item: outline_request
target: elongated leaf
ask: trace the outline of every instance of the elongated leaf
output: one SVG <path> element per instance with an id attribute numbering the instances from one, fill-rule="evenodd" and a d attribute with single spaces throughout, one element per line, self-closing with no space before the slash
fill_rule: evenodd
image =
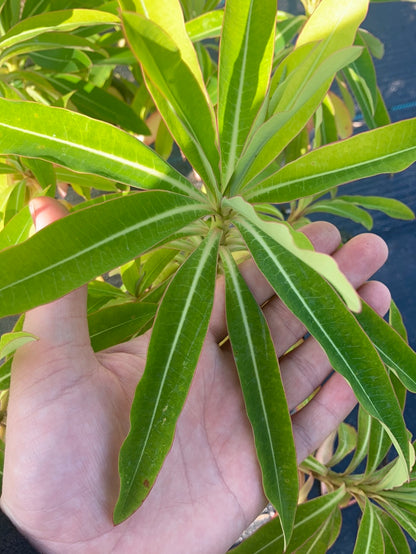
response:
<path id="1" fill-rule="evenodd" d="M 375 417 L 383 423 L 393 442 L 405 467 L 409 468 L 411 459 L 406 430 L 399 405 L 386 371 L 371 342 L 360 326 L 356 324 L 352 315 L 329 284 L 309 267 L 269 237 L 260 229 L 248 221 L 236 220 L 236 224 L 243 236 L 255 261 L 278 295 L 287 306 L 304 324 L 308 330 L 318 341 L 326 352 L 332 366 L 348 380 L 361 404 Z"/>
<path id="2" fill-rule="evenodd" d="M 11 369 L 13 358 L 10 358 L 4 363 L 0 366 L 0 390 L 5 390 L 9 388 L 10 386 Z"/>
<path id="3" fill-rule="evenodd" d="M 214 11 L 205 13 L 191 20 L 186 22 L 186 30 L 191 40 L 195 42 L 209 38 L 215 38 L 219 37 L 221 32 L 224 14 L 223 10 L 216 10 Z"/>
<path id="4" fill-rule="evenodd" d="M 138 14 L 124 13 L 123 18 L 126 35 L 132 49 L 144 70 L 147 86 L 161 114 L 174 137 L 190 162 L 201 176 L 209 189 L 215 192 L 219 179 L 219 158 L 213 108 L 204 85 L 195 75 L 182 56 L 181 48 L 174 37 L 169 34 L 166 29 Z"/>
<path id="5" fill-rule="evenodd" d="M 359 50 L 355 47 L 346 48 L 336 52 L 326 58 L 322 55 L 325 50 L 325 44 L 320 44 L 310 53 L 310 45 L 301 49 L 307 55 L 305 60 L 299 56 L 299 51 L 293 51 L 294 75 L 288 78 L 288 94 L 284 94 L 277 106 L 283 111 L 277 111 L 264 123 L 259 127 L 249 139 L 237 166 L 231 182 L 231 191 L 236 190 L 244 184 L 248 183 L 280 154 L 283 149 L 291 142 L 305 126 L 323 99 L 336 72 L 353 59 L 359 54 Z M 303 62 L 299 68 L 295 63 L 300 57 Z"/>
<path id="6" fill-rule="evenodd" d="M 54 88 L 62 94 L 71 93 L 71 101 L 78 109 L 82 113 L 88 116 L 121 126 L 122 129 L 145 135 L 150 134 L 148 127 L 128 104 L 101 88 L 93 86 L 93 84 L 85 81 L 76 76 L 66 75 L 49 77 L 49 81 L 53 84 Z"/>
<path id="7" fill-rule="evenodd" d="M 379 520 L 377 517 L 376 512 L 371 501 L 367 498 L 365 502 L 365 507 L 359 528 L 353 554 L 379 554 L 384 551 L 384 544 L 383 535 Z"/>
<path id="8" fill-rule="evenodd" d="M 380 504 L 393 519 L 402 526 L 405 531 L 416 541 L 416 515 L 407 509 L 406 504 L 398 502 L 391 500 L 392 499 L 387 500 L 383 498 L 379 500 Z"/>
<path id="9" fill-rule="evenodd" d="M 0 253 L 0 315 L 5 315 L 18 313 L 57 298 L 97 276 L 141 254 L 190 222 L 207 213 L 205 207 L 183 196 L 161 191 L 153 191 L 133 194 L 105 202 L 89 208 L 75 212 L 43 229 L 25 242 Z"/>
<path id="10" fill-rule="evenodd" d="M 33 16 L 18 23 L 0 38 L 0 50 L 30 39 L 43 33 L 49 31 L 71 31 L 80 27 L 87 26 L 96 26 L 105 24 L 112 25 L 120 23 L 119 17 L 107 12 L 95 10 L 75 9 L 69 10 L 61 10 Z"/>
<path id="11" fill-rule="evenodd" d="M 349 139 L 325 146 L 309 153 L 284 167 L 260 183 L 252 190 L 247 191 L 245 196 L 255 202 L 285 202 L 324 192 L 338 185 L 382 173 L 391 173 L 404 170 L 416 160 L 416 117 L 360 134 Z"/>
<path id="12" fill-rule="evenodd" d="M 367 304 L 363 302 L 361 313 L 355 315 L 358 321 L 372 341 L 384 362 L 390 367 L 406 387 L 409 391 L 416 392 L 416 354 L 392 327 L 370 308 Z"/>
<path id="13" fill-rule="evenodd" d="M 390 198 L 373 196 L 351 196 L 339 196 L 337 199 L 359 205 L 367 209 L 378 210 L 393 218 L 408 220 L 414 219 L 415 215 L 411 209 L 403 203 L 394 198 Z"/>
<path id="14" fill-rule="evenodd" d="M 333 198 L 335 199 L 321 200 L 310 205 L 305 211 L 306 214 L 323 212 L 324 213 L 328 213 L 342 217 L 344 217 L 361 224 L 366 228 L 370 230 L 373 225 L 373 220 L 370 214 L 365 211 L 354 204 L 346 202 L 339 198 Z"/>
<path id="15" fill-rule="evenodd" d="M 127 340 L 138 333 L 149 324 L 156 312 L 157 305 L 143 302 L 137 303 L 130 302 L 128 303 L 104 308 L 89 315 L 88 322 L 91 344 L 94 351 L 99 351 Z"/>
<path id="16" fill-rule="evenodd" d="M 166 292 L 156 318 L 149 347 L 145 371 L 136 391 L 131 413 L 131 430 L 120 451 L 119 466 L 121 485 L 120 495 L 114 511 L 114 522 L 118 523 L 125 519 L 138 508 L 147 495 L 154 482 L 172 443 L 177 420 L 184 404 L 207 330 L 213 302 L 216 273 L 219 232 L 214 230 L 178 271 Z"/>
<path id="17" fill-rule="evenodd" d="M 0 99 L 0 154 L 14 154 L 42 159 L 85 173 L 91 173 L 140 188 L 154 188 L 170 190 L 201 198 L 201 194 L 183 177 L 150 149 L 132 136 L 106 123 L 94 120 L 82 115 L 59 108 L 55 108 L 29 102 L 17 102 Z"/>
<path id="18" fill-rule="evenodd" d="M 225 188 L 234 170 L 235 166 L 255 117 L 265 97 L 269 81 L 273 54 L 275 23 L 277 4 L 276 0 L 228 0 L 226 4 L 219 59 L 219 83 L 218 122 L 220 135 L 222 184 Z"/>
<path id="19" fill-rule="evenodd" d="M 334 534 L 338 535 L 339 531 L 339 526 L 342 522 L 340 510 L 334 510 L 330 517 L 318 528 L 313 536 L 303 544 L 300 548 L 296 550 L 296 554 L 326 554 L 330 546 Z"/>
<path id="20" fill-rule="evenodd" d="M 0 233 L 0 250 L 17 244 L 28 238 L 31 230 L 33 227 L 33 221 L 28 207 L 26 206 L 10 220 Z"/>
<path id="21" fill-rule="evenodd" d="M 371 430 L 372 422 L 376 421 L 360 405 L 358 412 L 358 419 L 357 442 L 355 451 L 351 460 L 344 472 L 346 474 L 352 473 L 360 464 L 365 458 L 367 454 L 371 437 Z"/>
<path id="22" fill-rule="evenodd" d="M 235 197 L 224 201 L 222 205 L 231 207 L 238 213 L 258 227 L 269 236 L 290 252 L 327 279 L 332 285 L 342 296 L 350 309 L 354 311 L 359 311 L 361 307 L 361 301 L 355 289 L 341 271 L 333 258 L 328 255 L 314 251 L 311 244 L 304 234 L 293 230 L 287 225 L 283 223 L 273 222 L 265 222 L 260 219 L 251 206 L 239 197 Z"/>
<path id="23" fill-rule="evenodd" d="M 357 441 L 357 433 L 354 427 L 344 422 L 339 425 L 337 430 L 337 434 L 338 444 L 335 452 L 331 458 L 326 464 L 328 467 L 332 467 L 340 462 L 356 447 Z"/>
<path id="24" fill-rule="evenodd" d="M 92 51 L 98 49 L 92 42 L 82 37 L 76 35 L 57 32 L 48 32 L 23 42 L 15 44 L 1 52 L 0 53 L 0 58 L 4 63 L 9 57 L 41 51 L 61 48 L 75 48 L 83 50 Z"/>
<path id="25" fill-rule="evenodd" d="M 376 505 L 372 506 L 375 510 L 383 534 L 385 550 L 384 549 L 385 554 L 410 554 L 410 550 L 409 545 L 403 532 L 399 525 L 381 509 Z"/>
<path id="26" fill-rule="evenodd" d="M 338 506 L 346 497 L 345 489 L 341 487 L 332 493 L 319 497 L 298 506 L 292 537 L 287 547 L 286 552 L 293 552 L 298 548 L 315 533 L 317 529 L 327 520 Z M 284 550 L 283 534 L 279 518 L 277 517 L 260 528 L 255 534 L 251 536 L 234 550 L 238 554 L 257 554 L 261 552 L 263 554 L 283 554 Z"/>
<path id="27" fill-rule="evenodd" d="M 253 428 L 257 452 L 261 467 L 265 494 L 278 511 L 285 538 L 285 545 L 290 540 L 296 511 L 298 491 L 297 464 L 290 417 L 274 347 L 264 316 L 241 275 L 230 253 L 224 249 L 222 253 L 226 275 L 226 307 L 228 331 L 244 396 L 247 413 Z"/>
<path id="28" fill-rule="evenodd" d="M 31 333 L 20 331 L 18 332 L 14 332 L 6 333 L 1 336 L 0 343 L 0 358 L 3 358 L 15 352 L 19 348 L 25 344 L 37 340 L 37 337 Z"/>

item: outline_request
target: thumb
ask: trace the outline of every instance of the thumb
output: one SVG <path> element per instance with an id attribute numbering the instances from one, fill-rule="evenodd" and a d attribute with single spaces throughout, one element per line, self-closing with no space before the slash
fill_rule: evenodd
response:
<path id="1" fill-rule="evenodd" d="M 50 360 L 52 353 L 61 359 L 65 357 L 65 352 L 74 352 L 74 348 L 90 349 L 90 345 L 87 320 L 86 304 L 87 288 L 84 286 L 51 303 L 40 306 L 27 312 L 24 324 L 24 330 L 34 334 L 39 340 L 26 345 L 17 352 L 15 358 L 16 362 L 25 360 L 28 364 L 15 363 L 14 368 L 29 365 L 33 367 L 38 360 Z M 31 201 L 30 207 L 35 226 L 37 231 L 51 223 L 65 216 L 68 211 L 57 201 L 48 197 L 40 197 Z"/>

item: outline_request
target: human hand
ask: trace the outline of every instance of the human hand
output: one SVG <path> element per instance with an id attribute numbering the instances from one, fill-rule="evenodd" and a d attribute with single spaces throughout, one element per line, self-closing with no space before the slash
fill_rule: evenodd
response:
<path id="1" fill-rule="evenodd" d="M 1 508 L 41 552 L 50 553 L 189 553 L 223 554 L 266 504 L 250 425 L 247 418 L 232 355 L 228 343 L 221 348 L 217 345 L 226 334 L 223 285 L 219 280 L 209 329 L 186 403 L 178 421 L 174 441 L 161 472 L 143 505 L 126 521 L 115 527 L 112 521 L 112 512 L 119 492 L 118 453 L 129 428 L 129 412 L 136 386 L 144 370 L 149 333 L 95 355 L 90 346 L 86 314 L 86 286 L 50 304 L 36 308 L 26 314 L 25 329 L 40 338 L 18 350 L 14 360 L 7 421 L 6 450 Z M 278 352 L 289 408 L 293 409 L 323 383 L 331 372 L 330 362 L 312 337 L 285 356 L 282 355 L 305 334 L 305 329 L 277 298 L 273 297 L 264 310 Z M 381 314 L 389 308 L 390 296 L 385 286 L 378 282 L 364 283 L 385 262 L 387 251 L 384 241 L 369 233 L 356 237 L 337 251 L 341 239 L 336 228 L 328 223 L 315 223 L 303 228 L 317 250 L 331 254 L 366 301 Z M 355 405 L 355 398 L 349 386 L 339 374 L 333 374 L 310 403 L 291 418 L 299 462 L 315 450 L 346 416 Z M 273 295 L 273 291 L 252 262 L 244 262 L 242 272 L 260 305 Z M 61 205 L 50 198 L 38 198 L 34 204 L 37 229 L 64 215 Z"/>

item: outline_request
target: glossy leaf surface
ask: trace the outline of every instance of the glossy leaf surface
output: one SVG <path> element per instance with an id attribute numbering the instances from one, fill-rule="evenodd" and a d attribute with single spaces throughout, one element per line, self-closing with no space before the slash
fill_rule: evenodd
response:
<path id="1" fill-rule="evenodd" d="M 120 495 L 114 511 L 114 522 L 118 523 L 125 519 L 137 509 L 146 497 L 156 478 L 172 443 L 177 420 L 184 404 L 207 330 L 213 302 L 216 273 L 219 234 L 214 230 L 201 245 L 179 269 L 166 292 L 156 318 L 149 347 L 144 374 L 138 385 L 131 412 L 131 426 L 129 434 L 120 451 L 119 468 L 121 483 Z"/>
<path id="2" fill-rule="evenodd" d="M 219 55 L 219 83 L 218 120 L 221 149 L 221 166 L 223 187 L 227 185 L 254 120 L 265 96 L 269 81 L 273 54 L 275 22 L 277 6 L 276 0 L 228 0 L 226 3 Z"/>
<path id="3" fill-rule="evenodd" d="M 202 197 L 199 192 L 183 177 L 149 148 L 127 133 L 110 125 L 67 110 L 42 105 L 29 102 L 14 102 L 0 98 L 0 154 L 13 154 L 42 159 L 65 166 L 75 171 L 94 174 L 140 188 L 154 188 L 171 190 L 185 194 Z"/>
<path id="4" fill-rule="evenodd" d="M 384 424 L 403 461 L 409 467 L 411 459 L 407 435 L 400 408 L 383 364 L 367 336 L 354 321 L 354 317 L 327 282 L 306 265 L 268 237 L 265 233 L 249 222 L 240 220 L 236 223 L 244 238 L 256 263 L 278 295 L 291 311 L 300 319 L 325 350 L 332 366 L 347 379 L 361 404 L 375 417 Z"/>
<path id="5" fill-rule="evenodd" d="M 160 191 L 152 191 L 129 195 L 99 204 L 88 209 L 77 211 L 43 229 L 26 241 L 0 253 L 0 296 L 1 316 L 24 311 L 57 298 L 87 282 L 91 279 L 134 258 L 197 218 L 207 213 L 207 209 L 184 196 Z"/>
<path id="6" fill-rule="evenodd" d="M 266 496 L 277 509 L 287 543 L 290 538 L 294 521 L 298 496 L 296 455 L 289 412 L 282 383 L 274 346 L 263 314 L 240 273 L 230 253 L 224 249 L 222 253 L 226 276 L 226 307 L 228 331 L 241 384 L 248 416 L 253 428 L 257 453 L 262 470 L 263 485 Z"/>
<path id="7" fill-rule="evenodd" d="M 359 179 L 382 173 L 391 173 L 400 171 L 411 165 L 416 159 L 416 119 L 409 119 L 384 127 L 360 134 L 349 139 L 325 146 L 309 153 L 297 160 L 287 165 L 257 185 L 254 189 L 247 192 L 245 196 L 255 202 L 285 202 L 307 196 L 324 192 L 336 186 Z"/>
<path id="8" fill-rule="evenodd" d="M 152 21 L 137 14 L 125 13 L 123 19 L 126 34 L 131 47 L 144 70 L 148 87 L 160 112 L 178 144 L 210 189 L 214 190 L 218 181 L 219 154 L 217 148 L 216 129 L 214 123 L 214 112 L 204 85 L 200 83 L 182 55 L 181 48 L 168 32 Z"/>

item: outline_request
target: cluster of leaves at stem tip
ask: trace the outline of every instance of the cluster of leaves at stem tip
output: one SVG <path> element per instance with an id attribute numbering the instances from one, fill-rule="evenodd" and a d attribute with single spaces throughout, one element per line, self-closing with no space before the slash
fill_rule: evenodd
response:
<path id="1" fill-rule="evenodd" d="M 414 451 L 402 414 L 407 389 L 416 393 L 416 357 L 408 345 L 399 312 L 392 303 L 389 325 L 364 304 L 330 257 L 316 252 L 298 228 L 315 212 L 338 214 L 372 228 L 369 210 L 379 210 L 394 218 L 413 219 L 413 211 L 395 199 L 339 194 L 339 185 L 369 176 L 402 171 L 416 160 L 416 121 L 411 119 L 392 124 L 376 81 L 373 58 L 383 56 L 383 44 L 361 26 L 368 10 L 368 0 L 305 0 L 305 16 L 278 11 L 276 0 L 226 0 L 225 6 L 214 0 L 136 0 L 71 2 L 58 0 L 0 2 L 0 200 L 2 216 L 0 236 L 0 315 L 20 314 L 88 283 L 88 317 L 92 347 L 97 351 L 153 329 L 144 376 L 138 386 L 131 413 L 131 430 L 120 452 L 121 493 L 113 515 L 116 523 L 128 517 L 144 500 L 168 453 L 206 333 L 218 274 L 225 275 L 228 331 L 261 466 L 265 493 L 280 515 L 236 549 L 242 552 L 280 552 L 333 544 L 341 525 L 341 508 L 353 499 L 364 510 L 356 545 L 357 552 L 400 545 L 399 552 L 409 551 L 402 527 L 416 540 Z M 239 272 L 238 263 L 250 255 L 279 296 L 324 348 L 332 365 L 351 385 L 360 403 L 358 430 L 344 423 L 324 445 L 326 464 L 311 456 L 300 466 L 305 478 L 300 489 L 290 419 L 274 348 L 262 313 Z M 34 235 L 27 203 L 31 198 L 44 195 L 60 197 L 72 213 Z M 5 414 L 13 351 L 34 337 L 22 331 L 23 315 L 12 332 L 1 339 L 1 414 Z M 189 176 L 166 161 L 178 148 L 186 160 Z M 352 134 L 356 105 L 362 113 L 367 131 Z M 312 501 L 307 498 L 316 478 L 328 493 Z M 352 459 L 343 474 L 332 468 L 353 451 Z M 122 277 L 120 287 L 100 278 L 110 271 Z M 69 186 L 82 202 L 73 206 L 66 194 Z M 392 445 L 396 454 L 387 465 L 381 465 Z"/>

